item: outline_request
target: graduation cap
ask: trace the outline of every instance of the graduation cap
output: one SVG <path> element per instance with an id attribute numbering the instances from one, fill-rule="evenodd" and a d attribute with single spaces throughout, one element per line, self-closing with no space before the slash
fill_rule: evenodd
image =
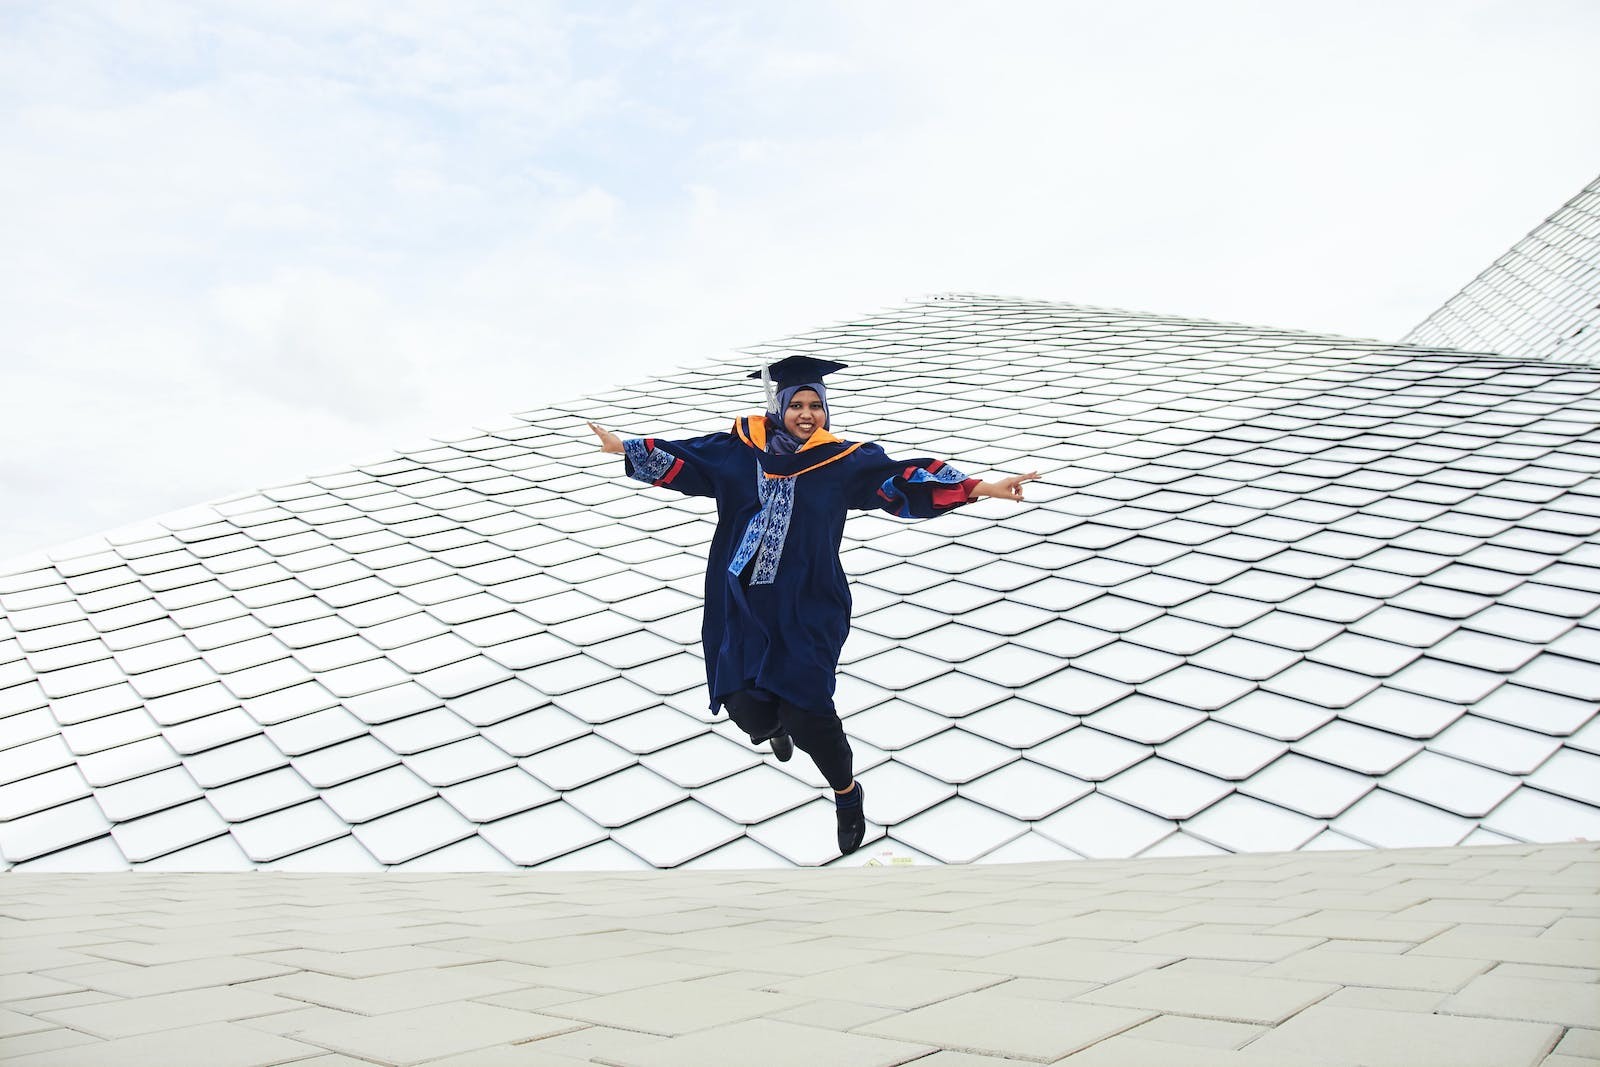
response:
<path id="1" fill-rule="evenodd" d="M 762 379 L 766 391 L 769 411 L 775 399 L 777 390 L 793 386 L 820 383 L 825 375 L 847 368 L 845 364 L 801 355 L 787 357 L 747 376 Z"/>

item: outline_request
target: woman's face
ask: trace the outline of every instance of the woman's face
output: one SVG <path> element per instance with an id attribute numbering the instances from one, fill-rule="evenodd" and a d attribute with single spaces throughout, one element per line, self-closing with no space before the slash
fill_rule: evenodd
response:
<path id="1" fill-rule="evenodd" d="M 814 390 L 806 389 L 795 392 L 784 414 L 784 425 L 789 434 L 801 441 L 807 440 L 816 429 L 824 428 L 827 420 L 823 402 Z"/>

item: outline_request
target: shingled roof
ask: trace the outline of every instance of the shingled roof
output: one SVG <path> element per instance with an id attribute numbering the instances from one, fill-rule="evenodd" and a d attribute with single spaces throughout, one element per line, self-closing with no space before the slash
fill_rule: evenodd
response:
<path id="1" fill-rule="evenodd" d="M 960 293 L 937 296 L 285 485 L 222 500 L 0 568 L 0 852 L 16 868 L 326 869 L 807 865 L 833 861 L 831 804 L 805 758 L 781 765 L 707 710 L 697 632 L 710 503 L 626 482 L 618 459 L 597 452 L 584 417 L 636 435 L 709 432 L 757 406 L 749 368 L 786 352 L 839 358 L 834 417 L 844 436 L 881 440 L 892 454 L 941 454 L 969 472 L 1043 470 L 1024 507 L 989 501 L 922 524 L 863 513 L 846 524 L 844 557 L 856 602 L 838 695 L 868 793 L 872 855 L 949 863 L 1600 838 L 1600 372 L 1584 367 L 1057 303 Z"/>
<path id="2" fill-rule="evenodd" d="M 1600 366 L 1600 178 L 1596 179 L 1484 270 L 1402 339 L 1409 343 L 1505 353 L 1523 357 Z"/>

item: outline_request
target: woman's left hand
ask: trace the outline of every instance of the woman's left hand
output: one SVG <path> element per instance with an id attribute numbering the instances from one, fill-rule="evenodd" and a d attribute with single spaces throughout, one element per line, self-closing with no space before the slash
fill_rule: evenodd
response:
<path id="1" fill-rule="evenodd" d="M 1012 500 L 1018 502 L 1023 501 L 1023 484 L 1041 477 L 1036 471 L 1023 475 L 1006 477 L 993 482 L 985 481 L 975 488 L 973 496 L 986 496 Z"/>

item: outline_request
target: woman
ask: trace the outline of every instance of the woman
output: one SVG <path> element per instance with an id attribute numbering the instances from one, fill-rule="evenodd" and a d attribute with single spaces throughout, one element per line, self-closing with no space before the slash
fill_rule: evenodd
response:
<path id="1" fill-rule="evenodd" d="M 726 707 L 732 720 L 756 743 L 769 740 L 777 759 L 787 761 L 796 746 L 809 755 L 834 791 L 840 853 L 854 852 L 864 838 L 863 788 L 854 780 L 852 754 L 833 702 L 837 664 L 849 627 L 851 599 L 838 555 L 847 511 L 878 509 L 903 518 L 932 517 L 983 496 L 1022 501 L 1022 483 L 1040 477 L 1036 472 L 985 483 L 934 459 L 894 460 L 876 444 L 845 441 L 832 434 L 824 377 L 845 365 L 794 355 L 752 375 L 768 382 L 767 414 L 739 418 L 730 431 L 679 441 L 648 438 L 625 440 L 590 421 L 603 451 L 625 455 L 627 474 L 638 481 L 716 500 L 719 520 L 709 551 L 702 633 L 711 711 Z"/>

